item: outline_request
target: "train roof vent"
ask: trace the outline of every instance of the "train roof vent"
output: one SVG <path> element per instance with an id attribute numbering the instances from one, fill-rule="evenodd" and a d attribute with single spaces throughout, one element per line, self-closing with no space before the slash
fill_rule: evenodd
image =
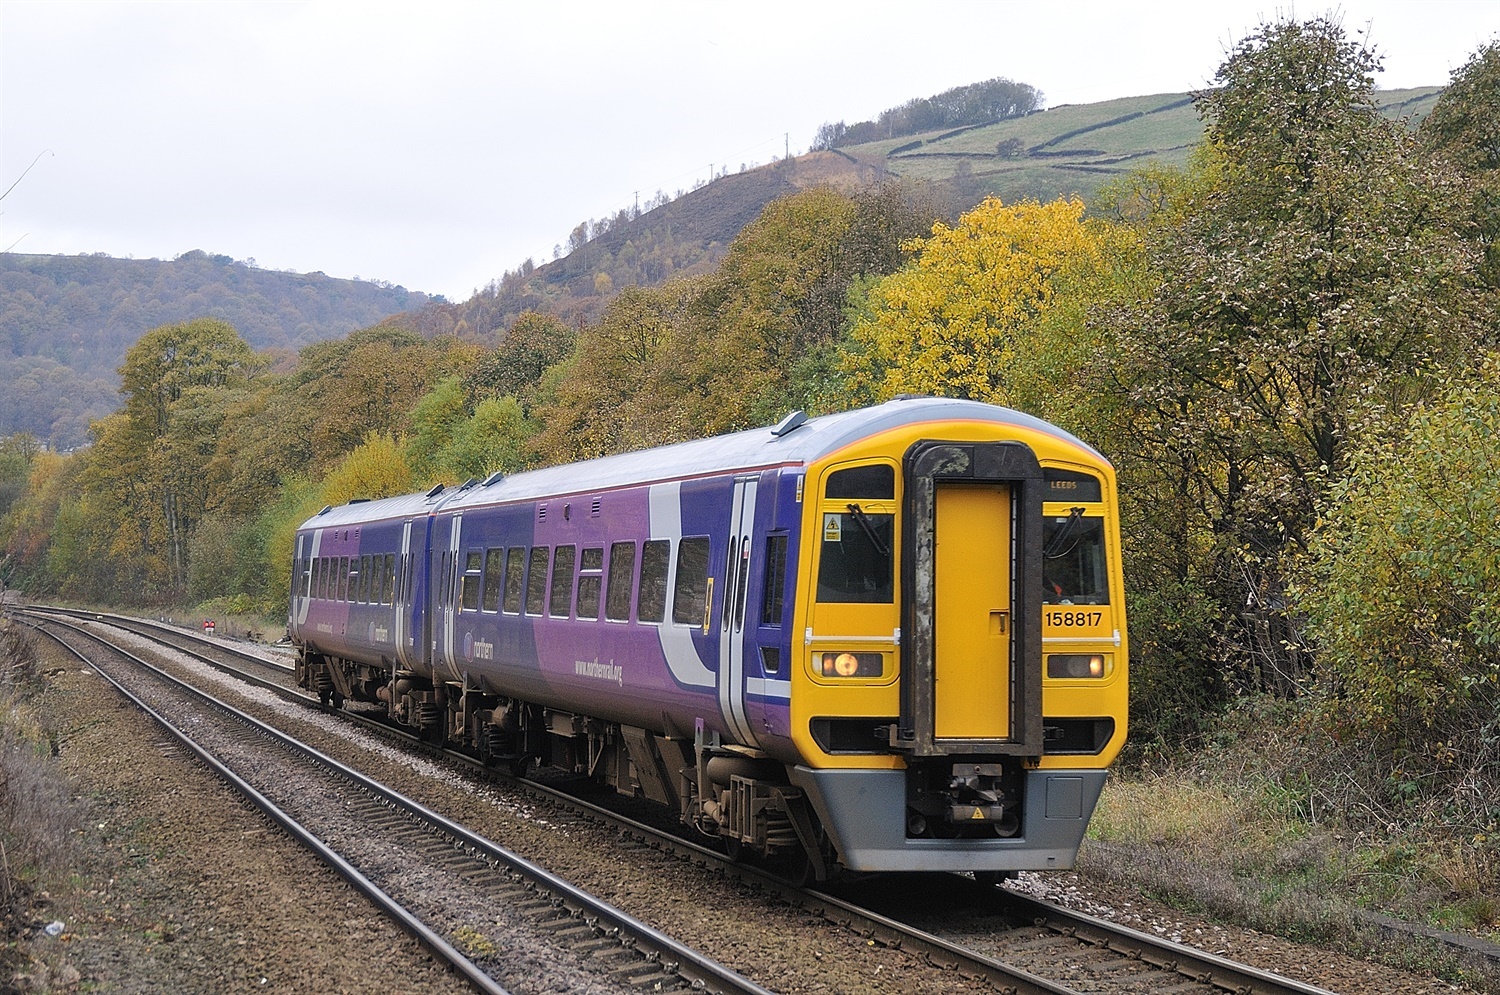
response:
<path id="1" fill-rule="evenodd" d="M 332 510 L 332 505 L 325 505 L 317 514 L 315 517 L 324 515 L 325 514 Z"/>
<path id="2" fill-rule="evenodd" d="M 770 431 L 774 437 L 780 437 L 790 433 L 805 423 L 808 417 L 804 410 L 797 410 L 790 413 L 776 426 Z"/>
<path id="3" fill-rule="evenodd" d="M 460 491 L 469 489 L 477 483 L 477 478 L 469 477 L 459 488 Z"/>
<path id="4" fill-rule="evenodd" d="M 481 485 L 481 487 L 488 487 L 502 480 L 505 475 L 503 471 L 495 471 L 486 478 Z"/>
<path id="5" fill-rule="evenodd" d="M 439 483 L 426 493 L 426 498 L 431 498 L 436 496 L 442 492 L 445 488 L 445 484 Z"/>
<path id="6" fill-rule="evenodd" d="M 358 497 L 356 498 L 352 498 L 348 501 L 348 505 L 353 505 L 363 503 L 368 503 L 371 499 L 364 497 Z"/>
<path id="7" fill-rule="evenodd" d="M 591 509 L 590 513 L 591 517 L 598 517 L 601 513 L 602 503 L 600 497 L 594 497 L 591 502 Z"/>

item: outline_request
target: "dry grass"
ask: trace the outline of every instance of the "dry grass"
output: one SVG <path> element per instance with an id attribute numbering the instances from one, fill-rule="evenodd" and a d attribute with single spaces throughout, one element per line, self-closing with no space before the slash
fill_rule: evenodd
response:
<path id="1" fill-rule="evenodd" d="M 42 686 L 34 637 L 10 621 L 0 621 L 0 848 L 1 899 L 8 922 L 24 912 L 29 894 L 38 883 L 67 872 L 71 835 L 78 819 L 55 762 L 56 739 L 32 704 Z"/>
<path id="2" fill-rule="evenodd" d="M 1405 799 L 1392 785 L 1390 764 L 1373 755 L 1369 744 L 1336 744 L 1307 713 L 1283 704 L 1244 710 L 1209 754 L 1124 772 L 1110 780 L 1090 828 L 1091 841 L 1080 856 L 1080 870 L 1168 903 L 1283 936 L 1360 951 L 1397 966 L 1426 968 L 1500 992 L 1500 966 L 1471 957 L 1466 961 L 1442 944 L 1380 928 L 1371 913 L 1500 942 L 1500 850 L 1493 835 L 1475 829 L 1466 801 L 1468 780 L 1457 777 L 1449 787 Z"/>

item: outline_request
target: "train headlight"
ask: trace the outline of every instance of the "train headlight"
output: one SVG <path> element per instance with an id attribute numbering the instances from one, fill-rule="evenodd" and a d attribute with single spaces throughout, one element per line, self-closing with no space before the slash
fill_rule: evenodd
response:
<path id="1" fill-rule="evenodd" d="M 822 676 L 846 678 L 870 678 L 883 676 L 883 656 L 879 653 L 823 652 L 818 655 L 818 669 Z"/>
<path id="2" fill-rule="evenodd" d="M 1047 655 L 1047 676 L 1051 678 L 1074 679 L 1095 679 L 1105 677 L 1110 669 L 1108 656 L 1100 654 Z"/>

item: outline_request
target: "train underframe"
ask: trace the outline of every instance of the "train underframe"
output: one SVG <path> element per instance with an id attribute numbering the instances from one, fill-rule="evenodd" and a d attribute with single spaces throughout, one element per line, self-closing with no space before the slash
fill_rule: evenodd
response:
<path id="1" fill-rule="evenodd" d="M 840 874 L 839 857 L 808 792 L 794 782 L 797 773 L 757 750 L 721 742 L 717 736 L 676 737 L 427 678 L 412 671 L 371 665 L 309 651 L 298 656 L 298 685 L 317 693 L 325 706 L 342 707 L 346 700 L 383 705 L 387 719 L 432 743 L 461 749 L 489 765 L 522 774 L 532 763 L 590 777 L 629 797 L 643 797 L 677 811 L 682 822 L 717 841 L 733 859 L 759 861 L 792 877 L 811 882 L 827 880 Z M 1003 839 L 1017 834 L 1025 781 L 1020 766 L 985 757 L 947 757 L 908 762 L 905 778 L 905 836 L 914 839 Z"/>

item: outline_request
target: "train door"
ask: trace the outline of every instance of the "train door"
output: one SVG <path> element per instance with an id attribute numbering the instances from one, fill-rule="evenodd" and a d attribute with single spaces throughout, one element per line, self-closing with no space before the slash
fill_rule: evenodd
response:
<path id="1" fill-rule="evenodd" d="M 984 740 L 1010 737 L 1011 688 L 1010 663 L 1013 612 L 1012 563 L 1014 558 L 1011 488 L 1005 484 L 941 484 L 937 487 L 935 512 L 934 731 L 939 739 Z"/>
<path id="2" fill-rule="evenodd" d="M 746 677 L 745 664 L 747 651 L 754 653 L 754 625 L 746 626 L 747 600 L 753 542 L 753 531 L 758 481 L 754 477 L 735 480 L 726 557 L 723 607 L 720 620 L 719 663 L 717 678 L 720 709 L 727 727 L 739 743 L 755 746 L 758 742 L 746 713 L 745 700 Z"/>
<path id="3" fill-rule="evenodd" d="M 408 669 L 412 668 L 412 646 L 413 638 L 411 626 L 412 616 L 413 565 L 411 555 L 411 540 L 413 524 L 410 519 L 403 524 L 398 560 L 398 572 L 393 599 L 395 603 L 395 639 L 397 659 L 402 667 Z"/>
<path id="4" fill-rule="evenodd" d="M 297 538 L 296 569 L 293 581 L 294 625 L 299 628 L 306 623 L 311 602 L 310 573 L 312 564 L 319 555 L 322 529 L 313 530 L 310 538 L 305 534 L 299 534 Z M 304 551 L 304 543 L 308 543 L 310 547 Z"/>
<path id="5" fill-rule="evenodd" d="M 909 553 L 903 557 L 901 716 L 894 747 L 914 757 L 944 758 L 958 754 L 1039 756 L 1042 752 L 1040 603 L 1043 475 L 1033 450 L 1016 440 L 975 442 L 921 440 L 905 453 L 904 535 Z"/>
<path id="6" fill-rule="evenodd" d="M 439 662 L 445 664 L 456 679 L 463 680 L 456 657 L 455 630 L 458 601 L 456 589 L 456 581 L 460 566 L 459 560 L 461 548 L 461 514 L 454 514 L 450 520 L 450 529 L 447 541 L 442 547 L 444 551 L 441 566 L 441 576 L 438 581 L 439 599 L 438 619 L 440 623 L 438 639 L 439 643 L 434 662 L 434 680 Z"/>

